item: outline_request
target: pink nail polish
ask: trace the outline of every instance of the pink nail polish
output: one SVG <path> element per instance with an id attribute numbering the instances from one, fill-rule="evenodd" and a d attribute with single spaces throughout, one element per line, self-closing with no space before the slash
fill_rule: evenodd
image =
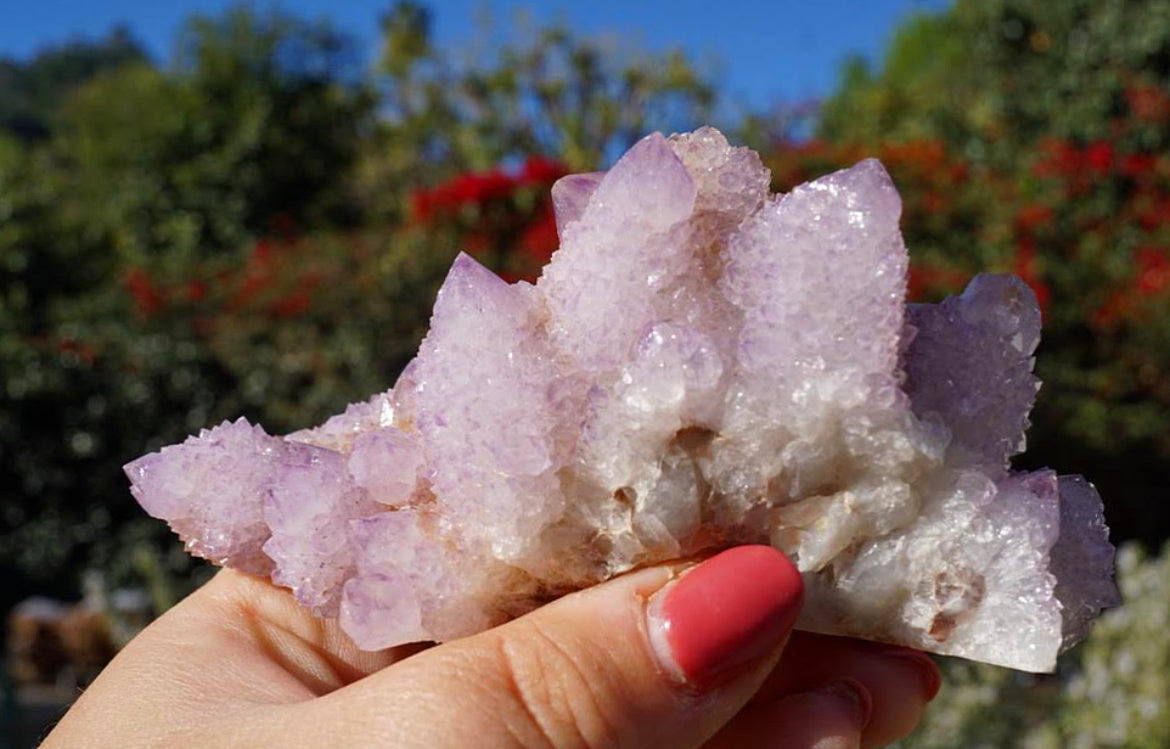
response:
<path id="1" fill-rule="evenodd" d="M 688 571 L 653 597 L 648 610 L 650 638 L 657 656 L 666 668 L 692 684 L 711 686 L 738 668 L 765 656 L 784 641 L 798 617 L 803 597 L 803 583 L 799 572 L 781 552 L 767 546 L 742 546 L 722 552 Z"/>

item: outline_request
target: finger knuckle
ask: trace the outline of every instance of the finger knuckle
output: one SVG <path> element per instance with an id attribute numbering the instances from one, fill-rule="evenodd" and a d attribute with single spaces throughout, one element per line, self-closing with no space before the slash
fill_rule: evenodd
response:
<path id="1" fill-rule="evenodd" d="M 620 745 L 620 693 L 602 659 L 591 656 L 589 648 L 575 647 L 562 636 L 547 631 L 538 624 L 533 623 L 517 628 L 513 636 L 500 639 L 498 650 L 507 690 L 540 738 L 541 746 L 559 749 L 607 749 Z"/>

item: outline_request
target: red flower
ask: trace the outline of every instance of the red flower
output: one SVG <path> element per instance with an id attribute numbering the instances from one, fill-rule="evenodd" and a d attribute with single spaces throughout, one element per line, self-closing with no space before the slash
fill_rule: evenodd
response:
<path id="1" fill-rule="evenodd" d="M 439 192 L 443 195 L 449 205 L 456 208 L 469 204 L 479 204 L 510 195 L 516 184 L 515 180 L 499 170 L 491 170 L 483 173 L 468 173 L 460 175 L 452 182 L 439 188 Z"/>
<path id="2" fill-rule="evenodd" d="M 249 265 L 257 267 L 264 267 L 268 266 L 273 258 L 274 253 L 271 241 L 265 238 L 261 238 L 256 243 L 249 257 Z"/>
<path id="3" fill-rule="evenodd" d="M 309 293 L 305 290 L 299 289 L 279 300 L 272 306 L 271 311 L 275 316 L 284 318 L 291 317 L 304 312 L 309 309 L 311 302 Z"/>
<path id="4" fill-rule="evenodd" d="M 412 193 L 410 197 L 411 209 L 411 214 L 414 221 L 422 223 L 430 220 L 434 212 L 431 195 L 429 191 L 421 189 Z"/>
<path id="5" fill-rule="evenodd" d="M 1143 296 L 1154 296 L 1170 290 L 1170 256 L 1165 249 L 1158 248 L 1140 248 L 1135 253 L 1135 257 L 1138 267 L 1138 273 L 1135 284 L 1136 291 Z"/>
<path id="6" fill-rule="evenodd" d="M 425 223 L 438 213 L 453 212 L 467 205 L 481 205 L 494 200 L 509 197 L 518 184 L 516 179 L 498 170 L 479 173 L 464 173 L 430 190 L 419 190 L 411 195 L 411 210 L 414 220 Z"/>
<path id="7" fill-rule="evenodd" d="M 1080 151 L 1066 140 L 1054 139 L 1047 139 L 1041 147 L 1045 154 L 1032 169 L 1037 176 L 1069 175 L 1078 173 L 1082 167 L 1082 159 Z"/>
<path id="8" fill-rule="evenodd" d="M 1126 96 L 1130 109 L 1137 120 L 1156 123 L 1164 121 L 1170 117 L 1170 98 L 1157 86 L 1134 86 L 1127 89 Z"/>
<path id="9" fill-rule="evenodd" d="M 1093 312 L 1090 320 L 1093 325 L 1100 328 L 1111 328 L 1124 318 L 1136 315 L 1140 310 L 1141 297 L 1153 297 L 1170 292 L 1170 253 L 1166 249 L 1154 247 L 1145 247 L 1137 250 L 1133 255 L 1138 269 L 1132 288 L 1114 291 L 1103 305 Z"/>
<path id="10" fill-rule="evenodd" d="M 1154 176 L 1156 162 L 1154 155 L 1143 153 L 1131 153 L 1123 156 L 1120 161 L 1120 171 L 1127 176 L 1135 180 Z"/>
<path id="11" fill-rule="evenodd" d="M 559 246 L 559 238 L 554 214 L 551 209 L 546 208 L 525 230 L 520 240 L 520 245 L 525 254 L 541 267 L 549 260 L 552 254 Z"/>
<path id="12" fill-rule="evenodd" d="M 320 273 L 313 271 L 308 271 L 301 276 L 295 290 L 276 301 L 269 309 L 272 314 L 278 317 L 286 318 L 301 314 L 309 310 L 312 304 L 312 290 L 322 283 L 323 278 Z"/>
<path id="13" fill-rule="evenodd" d="M 1137 214 L 1138 220 L 1146 231 L 1151 231 L 1165 224 L 1170 224 L 1170 200 L 1161 195 L 1146 193 L 1140 193 L 1134 201 L 1134 209 Z"/>
<path id="14" fill-rule="evenodd" d="M 926 280 L 924 276 L 924 267 L 912 264 L 909 268 L 907 287 L 907 298 L 910 300 L 917 300 L 921 298 L 927 286 Z"/>
<path id="15" fill-rule="evenodd" d="M 1023 231 L 1030 231 L 1039 226 L 1045 225 L 1049 223 L 1053 220 L 1053 211 L 1050 207 L 1038 204 L 1030 204 L 1020 209 L 1016 219 L 1018 227 Z"/>
<path id="16" fill-rule="evenodd" d="M 1114 153 L 1112 145 L 1108 142 L 1103 141 L 1099 141 L 1090 145 L 1085 152 L 1085 162 L 1089 168 L 1099 172 L 1106 172 L 1111 166 L 1113 161 Z"/>
<path id="17" fill-rule="evenodd" d="M 1051 289 L 1040 277 L 1037 267 L 1035 245 L 1034 239 L 1024 238 L 1019 243 L 1017 248 L 1015 273 L 1026 283 L 1030 286 L 1036 295 L 1038 304 L 1042 312 L 1046 310 L 1051 298 Z"/>
<path id="18" fill-rule="evenodd" d="M 517 188 L 527 186 L 545 186 L 568 173 L 567 167 L 559 161 L 534 154 L 526 159 L 518 175 L 514 176 L 497 169 L 480 172 L 469 172 L 461 174 L 428 190 L 423 189 L 415 191 L 410 198 L 412 219 L 417 222 L 428 222 L 438 213 L 454 212 L 465 206 L 472 205 L 482 206 L 491 202 L 511 198 Z"/>
<path id="19" fill-rule="evenodd" d="M 488 236 L 482 233 L 472 232 L 462 239 L 462 250 L 477 258 L 481 258 L 491 249 L 492 241 Z"/>
<path id="20" fill-rule="evenodd" d="M 568 173 L 567 167 L 559 161 L 538 155 L 533 155 L 526 159 L 520 174 L 520 180 L 527 184 L 550 184 L 561 177 Z"/>
<path id="21" fill-rule="evenodd" d="M 882 161 L 905 164 L 919 168 L 926 173 L 931 174 L 942 165 L 945 159 L 945 151 L 941 142 L 934 140 L 916 140 L 903 143 L 891 143 L 883 144 L 881 148 Z"/>
<path id="22" fill-rule="evenodd" d="M 268 281 L 267 276 L 251 274 L 246 276 L 233 295 L 229 306 L 234 309 L 244 306 L 260 291 L 267 285 Z"/>
<path id="23" fill-rule="evenodd" d="M 196 280 L 187 283 L 185 289 L 185 296 L 189 301 L 196 302 L 203 300 L 205 298 L 207 290 L 206 284 L 200 280 Z"/>
<path id="24" fill-rule="evenodd" d="M 261 238 L 255 244 L 249 256 L 243 271 L 243 279 L 233 293 L 228 305 L 230 309 L 237 309 L 245 305 L 259 292 L 270 283 L 273 277 L 273 271 L 272 267 L 275 256 L 274 244 L 268 238 Z"/>
<path id="25" fill-rule="evenodd" d="M 153 284 L 145 272 L 139 268 L 132 268 L 123 281 L 124 287 L 130 294 L 139 313 L 145 317 L 151 317 L 161 311 L 164 305 L 164 300 L 158 289 Z"/>
<path id="26" fill-rule="evenodd" d="M 1099 328 L 1111 328 L 1126 314 L 1132 305 L 1130 295 L 1119 291 L 1113 293 L 1106 302 L 1094 311 L 1089 319 L 1093 326 Z"/>
<path id="27" fill-rule="evenodd" d="M 964 286 L 967 280 L 967 276 L 961 272 L 950 268 L 926 263 L 916 263 L 911 263 L 908 274 L 907 296 L 910 301 L 915 301 L 923 299 L 928 291 L 940 292 L 951 292 L 956 291 Z"/>

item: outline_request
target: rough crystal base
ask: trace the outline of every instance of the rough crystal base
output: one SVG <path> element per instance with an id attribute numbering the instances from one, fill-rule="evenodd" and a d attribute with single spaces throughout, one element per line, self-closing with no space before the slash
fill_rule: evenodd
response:
<path id="1" fill-rule="evenodd" d="M 706 127 L 688 135 L 645 137 L 607 172 L 565 177 L 553 189 L 561 246 L 537 284 L 507 284 L 467 256 L 458 257 L 438 296 L 428 336 L 395 387 L 312 429 L 279 438 L 245 422 L 227 423 L 127 465 L 135 496 L 149 513 L 170 523 L 193 554 L 272 579 L 322 616 L 336 616 L 360 648 L 377 649 L 420 640 L 445 640 L 482 630 L 559 596 L 635 568 L 745 543 L 769 543 L 789 554 L 804 574 L 808 590 L 802 628 L 896 643 L 1032 671 L 1052 670 L 1058 653 L 1085 636 L 1098 610 L 1118 602 L 1100 499 L 1088 482 L 1047 472 L 1013 473 L 1008 460 L 1021 450 L 1038 381 L 1031 373 L 1041 317 L 1031 289 L 1011 276 L 979 276 L 961 296 L 936 305 L 904 304 L 908 258 L 898 227 L 901 201 L 886 171 L 873 159 L 778 195 L 769 194 L 769 174 L 751 150 L 731 147 L 718 131 Z"/>

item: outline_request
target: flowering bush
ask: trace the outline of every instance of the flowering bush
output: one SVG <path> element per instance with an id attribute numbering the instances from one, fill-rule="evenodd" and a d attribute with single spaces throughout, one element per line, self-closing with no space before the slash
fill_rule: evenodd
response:
<path id="1" fill-rule="evenodd" d="M 199 429 L 208 421 L 247 413 L 274 429 L 293 430 L 385 387 L 413 354 L 424 331 L 437 287 L 458 250 L 467 251 L 508 278 L 533 280 L 558 244 L 549 195 L 552 182 L 566 172 L 562 164 L 542 157 L 529 157 L 519 170 L 463 174 L 433 187 L 416 189 L 411 195 L 412 215 L 406 224 L 359 231 L 337 231 L 264 237 L 235 253 L 194 266 L 134 265 L 123 274 L 122 303 L 130 311 L 131 330 L 136 339 L 159 334 L 174 346 L 183 341 L 202 363 L 188 377 L 201 383 L 215 410 L 193 413 L 187 428 Z M 70 343 L 82 356 L 116 358 L 129 354 L 118 344 Z"/>
<path id="2" fill-rule="evenodd" d="M 528 156 L 516 174 L 497 169 L 484 172 L 467 172 L 432 188 L 417 189 L 411 196 L 411 215 L 413 226 L 424 232 L 454 231 L 458 247 L 498 272 L 509 281 L 523 279 L 533 282 L 559 244 L 551 200 L 551 185 L 569 171 L 561 162 L 542 156 Z"/>
<path id="3" fill-rule="evenodd" d="M 1131 85 L 1120 99 L 1104 135 L 1093 139 L 1046 136 L 1016 151 L 1014 162 L 968 158 L 961 147 L 936 138 L 833 144 L 823 140 L 778 145 L 768 158 L 779 190 L 870 155 L 883 159 L 906 201 L 901 225 L 911 252 L 910 298 L 931 301 L 961 290 L 972 274 L 988 271 L 1016 273 L 1032 286 L 1044 311 L 1044 339 L 1037 355 L 1037 371 L 1044 382 L 1034 414 L 1026 465 L 1050 464 L 1065 472 L 1083 472 L 1099 485 L 1107 505 L 1107 515 L 1117 536 L 1159 542 L 1170 533 L 1170 511 L 1150 500 L 1170 479 L 1170 283 L 1170 157 L 1161 149 L 1170 97 L 1161 89 Z"/>
<path id="4" fill-rule="evenodd" d="M 860 61 L 849 67 L 839 90 L 825 103 L 816 132 L 825 141 L 873 155 L 897 148 L 926 153 L 940 145 L 946 161 L 965 163 L 967 179 L 942 191 L 940 224 L 917 214 L 911 199 L 903 225 L 916 262 L 968 274 L 983 269 L 1018 272 L 1026 278 L 1045 304 L 1044 337 L 1037 355 L 1037 372 L 1046 384 L 1039 395 L 1024 466 L 1046 464 L 1091 476 L 1105 497 L 1110 524 L 1121 537 L 1139 538 L 1154 546 L 1170 535 L 1170 508 L 1155 500 L 1170 480 L 1170 298 L 1165 277 L 1170 245 L 1170 70 L 1165 63 L 1170 17 L 1160 5 L 1119 0 L 957 0 L 944 12 L 916 16 L 900 27 L 881 65 L 871 68 Z M 902 189 L 914 182 L 913 169 L 892 170 Z M 948 201 L 963 206 L 961 212 L 947 210 Z"/>
<path id="5" fill-rule="evenodd" d="M 649 128 L 699 125 L 715 93 L 708 80 L 680 52 L 647 52 L 577 35 L 557 26 L 526 30 L 511 42 L 494 33 L 489 52 L 462 63 L 431 40 L 429 14 L 419 3 L 396 3 L 382 20 L 383 56 L 371 70 L 352 41 L 329 27 L 279 11 L 235 7 L 216 17 L 193 17 L 179 36 L 170 67 L 155 66 L 128 38 L 49 49 L 27 62 L 0 60 L 0 70 L 17 93 L 40 92 L 38 100 L 5 99 L 0 112 L 0 526 L 0 571 L 10 574 L 0 609 L 31 593 L 76 596 L 79 571 L 96 566 L 114 586 L 141 577 L 132 563 L 136 546 L 153 544 L 168 571 L 188 574 L 189 564 L 162 525 L 147 519 L 129 496 L 120 465 L 137 455 L 224 419 L 244 415 L 278 432 L 304 427 L 390 384 L 425 330 L 435 291 L 457 251 L 466 250 L 510 279 L 533 279 L 557 244 L 548 190 L 568 162 L 587 169 Z"/>
<path id="6" fill-rule="evenodd" d="M 767 151 L 765 158 L 773 173 L 773 189 L 787 191 L 801 183 L 868 157 L 877 157 L 892 174 L 904 201 L 902 228 L 912 255 L 909 283 L 909 297 L 915 301 L 936 301 L 941 297 L 961 291 L 973 273 L 983 268 L 984 259 L 973 256 L 969 250 L 959 251 L 949 240 L 950 233 L 956 226 L 976 226 L 983 217 L 985 206 L 972 197 L 968 184 L 972 167 L 968 162 L 949 153 L 939 141 L 929 140 L 900 143 L 883 143 L 873 147 L 857 145 L 837 145 L 816 139 L 803 142 L 783 143 Z"/>

